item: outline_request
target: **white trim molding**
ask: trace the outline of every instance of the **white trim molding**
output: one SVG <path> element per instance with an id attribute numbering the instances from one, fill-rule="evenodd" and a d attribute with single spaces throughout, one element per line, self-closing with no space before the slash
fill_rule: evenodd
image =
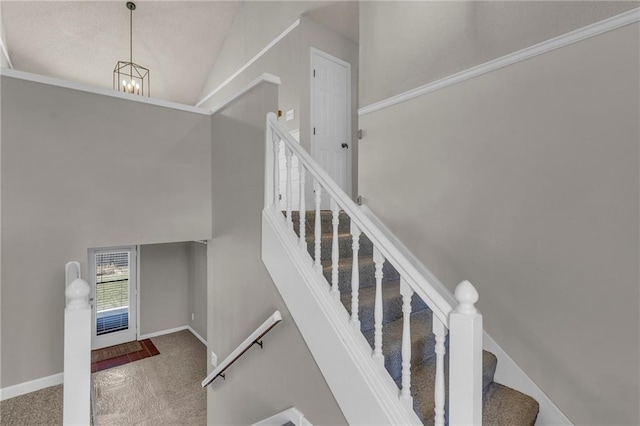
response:
<path id="1" fill-rule="evenodd" d="M 0 40 L 0 49 L 1 49 L 4 56 L 5 57 L 10 68 L 13 69 L 13 65 L 9 56 L 8 51 L 5 44 L 4 40 L 1 37 Z"/>
<path id="2" fill-rule="evenodd" d="M 194 106 L 199 107 L 221 90 L 263 55 L 282 39 L 292 31 L 300 24 L 300 18 L 298 18 L 287 28 L 268 44 L 252 58 L 229 77 L 199 101 Z"/>
<path id="3" fill-rule="evenodd" d="M 358 115 L 361 116 L 384 109 L 409 100 L 444 88 L 482 75 L 499 69 L 572 44 L 601 34 L 636 22 L 640 21 L 640 8 L 636 8 L 623 13 L 581 28 L 490 61 L 484 63 L 410 90 L 363 107 L 358 110 Z"/>
<path id="4" fill-rule="evenodd" d="M 1 68 L 0 75 L 2 76 L 34 82 L 59 87 L 91 93 L 136 102 L 177 110 L 205 115 L 211 115 L 209 110 L 187 105 L 163 100 L 124 93 L 101 87 L 96 87 L 83 84 L 41 75 L 5 68 Z"/>
<path id="5" fill-rule="evenodd" d="M 181 331 L 186 330 L 190 331 L 194 336 L 206 346 L 208 342 L 194 330 L 191 326 L 185 325 L 186 326 L 181 326 L 156 332 L 144 334 L 139 336 L 137 340 L 143 340 L 161 336 Z"/>
<path id="6" fill-rule="evenodd" d="M 264 82 L 269 83 L 276 85 L 281 85 L 281 80 L 279 77 L 269 73 L 264 73 L 239 90 L 234 94 L 224 101 L 214 107 L 210 110 L 210 114 L 214 114 L 221 110 L 246 93 L 260 84 Z"/>
<path id="7" fill-rule="evenodd" d="M 60 373 L 37 379 L 0 389 L 0 400 L 4 400 L 40 390 L 45 388 L 62 384 L 64 375 L 63 373 Z"/>
<path id="8" fill-rule="evenodd" d="M 191 326 L 187 326 L 187 329 L 199 340 L 206 346 L 207 346 L 207 341 L 194 330 Z"/>
<path id="9" fill-rule="evenodd" d="M 297 426 L 313 426 L 296 407 L 292 407 L 261 421 L 255 423 L 251 426 L 263 426 L 284 425 L 290 422 Z"/>
<path id="10" fill-rule="evenodd" d="M 138 340 L 143 340 L 168 334 L 190 329 L 188 328 L 190 327 L 186 325 L 184 326 L 177 327 L 170 329 L 164 330 L 156 332 L 144 334 L 145 335 L 139 335 Z"/>

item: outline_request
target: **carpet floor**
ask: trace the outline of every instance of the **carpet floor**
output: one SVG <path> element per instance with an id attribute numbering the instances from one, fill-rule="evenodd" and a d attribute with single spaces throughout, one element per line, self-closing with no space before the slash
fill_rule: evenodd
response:
<path id="1" fill-rule="evenodd" d="M 6 400 L 0 402 L 0 424 L 4 426 L 32 426 L 49 425 L 53 426 L 62 425 L 63 415 L 63 394 L 62 385 L 58 385 Z"/>
<path id="2" fill-rule="evenodd" d="M 201 388 L 200 382 L 206 375 L 206 347 L 188 330 L 179 332 L 153 338 L 153 342 L 160 352 L 159 355 L 95 373 L 93 377 L 96 406 L 96 423 L 101 426 L 118 425 L 206 425 L 206 389 Z"/>
<path id="3" fill-rule="evenodd" d="M 96 424 L 103 425 L 206 425 L 206 389 L 200 388 L 200 382 L 206 375 L 207 369 L 206 358 L 206 347 L 187 330 L 153 338 L 153 342 L 160 352 L 158 355 L 92 374 L 96 402 Z M 19 426 L 62 425 L 63 390 L 61 384 L 0 402 L 0 425 L 5 426 Z"/>

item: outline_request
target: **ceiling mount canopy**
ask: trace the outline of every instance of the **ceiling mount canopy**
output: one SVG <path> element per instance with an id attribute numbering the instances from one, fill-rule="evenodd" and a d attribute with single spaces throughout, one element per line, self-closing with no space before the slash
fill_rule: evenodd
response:
<path id="1" fill-rule="evenodd" d="M 119 91 L 144 96 L 150 96 L 150 76 L 149 69 L 133 63 L 132 46 L 132 21 L 133 11 L 136 10 L 136 4 L 132 2 L 127 2 L 126 6 L 130 13 L 130 56 L 129 61 L 118 61 L 113 72 L 113 89 Z"/>

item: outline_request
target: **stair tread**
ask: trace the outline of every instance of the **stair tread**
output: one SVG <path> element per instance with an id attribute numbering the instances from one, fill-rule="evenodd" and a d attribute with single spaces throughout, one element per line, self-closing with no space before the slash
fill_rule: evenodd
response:
<path id="1" fill-rule="evenodd" d="M 433 313 L 424 302 L 414 295 L 412 302 L 411 325 L 411 392 L 414 403 L 414 409 L 424 424 L 433 423 L 435 402 L 433 398 L 436 366 L 435 347 L 435 337 L 432 332 Z M 483 425 L 534 426 L 539 410 L 539 404 L 534 398 L 508 387 L 493 381 L 498 359 L 491 353 L 483 350 Z M 383 324 L 382 345 L 386 369 L 399 387 L 401 387 L 401 360 L 403 322 L 399 275 L 389 262 L 385 262 L 382 290 L 383 312 Z M 371 242 L 363 232 L 360 239 L 361 247 L 358 258 L 360 272 L 359 295 L 359 313 L 362 334 L 373 348 L 375 336 L 373 315 L 375 302 L 375 279 L 373 275 L 374 265 Z M 351 312 L 351 272 L 352 268 L 350 219 L 344 211 L 340 211 L 338 233 L 341 255 L 338 263 L 340 298 L 347 311 Z M 332 262 L 330 258 L 333 233 L 332 219 L 333 213 L 329 210 L 321 210 L 322 267 L 325 277 L 331 283 Z M 306 215 L 306 239 L 309 252 L 313 252 L 315 217 L 315 210 L 307 210 Z M 445 391 L 448 399 L 449 350 L 447 337 L 445 344 Z M 293 217 L 296 234 L 299 226 L 298 212 L 294 210 Z"/>
<path id="2" fill-rule="evenodd" d="M 401 319 L 402 313 L 402 301 L 400 293 L 400 280 L 383 283 L 382 287 L 383 325 L 391 323 Z M 366 332 L 374 328 L 374 315 L 376 286 L 370 286 L 359 289 L 359 307 L 358 312 L 361 323 L 361 329 L 366 337 Z M 352 295 L 351 291 L 341 291 L 341 300 L 350 315 Z M 412 312 L 419 312 L 425 310 L 431 312 L 428 308 L 426 304 L 416 297 L 412 302 Z"/>
<path id="3" fill-rule="evenodd" d="M 489 389 L 483 404 L 483 425 L 499 426 L 503 425 L 518 426 L 531 426 L 535 424 L 539 410 L 539 404 L 535 399 L 525 394 L 511 388 L 495 382 L 493 382 L 489 385 Z"/>
<path id="4" fill-rule="evenodd" d="M 414 402 L 414 409 L 424 423 L 432 423 L 435 416 L 434 410 L 435 406 L 434 395 L 436 367 L 436 358 L 432 357 L 426 362 L 420 363 L 416 365 L 412 365 L 411 374 L 411 392 Z M 497 359 L 494 354 L 483 350 L 482 366 L 483 370 L 483 399 L 486 401 L 491 389 L 493 383 L 493 376 L 497 363 Z M 448 407 L 448 356 L 445 356 L 445 390 L 446 400 L 445 407 Z M 395 380 L 398 386 L 401 387 L 401 380 L 399 376 Z"/>

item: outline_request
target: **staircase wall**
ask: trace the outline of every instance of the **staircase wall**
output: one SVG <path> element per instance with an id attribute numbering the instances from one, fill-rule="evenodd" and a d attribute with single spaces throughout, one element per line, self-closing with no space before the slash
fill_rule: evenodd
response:
<path id="1" fill-rule="evenodd" d="M 575 424 L 638 424 L 639 326 L 639 139 L 639 25 L 635 23 L 361 117 L 365 137 L 360 144 L 360 190 L 365 202 L 444 284 L 451 288 L 465 278 L 477 285 L 486 330 Z M 416 44 L 429 38 L 417 35 L 420 30 L 430 28 L 428 17 L 405 10 L 402 19 L 391 19 L 382 9 L 385 4 L 363 3 L 361 7 L 361 73 L 384 73 L 373 59 L 386 56 L 380 34 L 398 34 L 413 28 Z M 423 70 L 418 61 L 407 55 L 401 65 L 408 69 Z M 473 27 L 472 11 L 460 18 L 468 29 Z M 374 100 L 375 96 L 361 85 L 361 99 Z M 476 27 L 478 44 L 482 39 L 482 28 Z M 482 8 L 486 3 L 475 3 L 474 8 Z"/>
<path id="2" fill-rule="evenodd" d="M 283 1 L 243 2 L 201 94 L 202 99 L 214 90 L 219 90 L 201 106 L 213 108 L 227 99 L 264 72 L 279 76 L 282 82 L 279 91 L 278 108 L 284 112 L 294 109 L 294 120 L 282 122 L 289 131 L 300 130 L 300 144 L 310 152 L 311 141 L 310 106 L 311 78 L 310 63 L 311 59 L 310 48 L 314 47 L 351 64 L 351 81 L 352 121 L 351 136 L 353 155 L 352 173 L 354 194 L 357 189 L 357 153 L 358 47 L 357 43 L 311 18 L 311 16 L 326 23 L 339 20 L 342 24 L 357 28 L 357 6 L 353 6 L 353 2 Z M 297 20 L 301 23 L 282 38 L 255 61 L 225 85 L 221 86 L 225 81 Z"/>
<path id="3" fill-rule="evenodd" d="M 189 299 L 191 295 L 189 284 L 189 242 L 159 244 L 143 245 L 139 246 L 139 289 L 140 323 L 138 324 L 139 336 L 160 332 L 180 327 L 190 323 Z"/>
<path id="4" fill-rule="evenodd" d="M 267 112 L 276 110 L 278 103 L 277 85 L 262 83 L 212 117 L 212 170 L 213 236 L 208 245 L 208 347 L 222 360 L 276 310 L 280 310 L 284 320 L 264 337 L 264 348 L 254 347 L 246 353 L 227 371 L 226 380 L 217 379 L 207 390 L 208 424 L 251 424 L 292 406 L 298 407 L 313 424 L 346 425 L 345 419 L 261 259 L 261 221 L 264 198 L 265 125 Z"/>
<path id="5" fill-rule="evenodd" d="M 2 222 L 1 227 L 2 259 L 1 292 L 2 347 L 1 388 L 61 373 L 63 369 L 64 264 L 71 260 L 80 260 L 85 277 L 88 248 L 207 239 L 211 234 L 210 116 L 2 76 L 2 165 Z"/>

